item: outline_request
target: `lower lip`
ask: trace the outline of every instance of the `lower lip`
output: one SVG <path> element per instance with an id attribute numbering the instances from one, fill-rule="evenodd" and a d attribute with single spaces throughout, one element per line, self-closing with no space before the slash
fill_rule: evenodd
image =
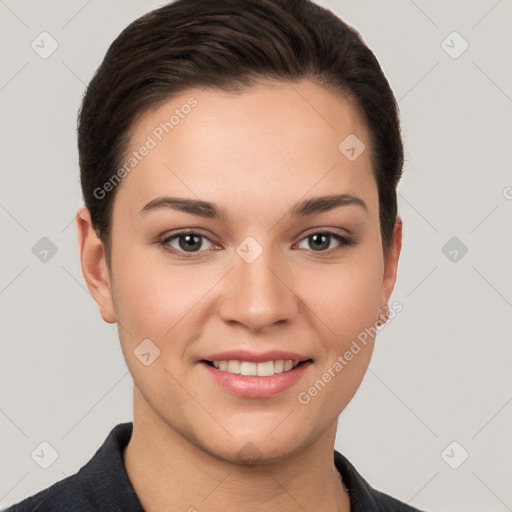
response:
<path id="1" fill-rule="evenodd" d="M 251 376 L 244 376 L 240 374 L 235 374 L 219 370 L 204 362 L 200 362 L 200 366 L 204 368 L 212 378 L 231 394 L 238 396 L 254 398 L 268 398 L 276 395 L 298 382 L 311 363 L 310 361 L 306 361 L 291 370 L 270 376 L 265 377 Z"/>

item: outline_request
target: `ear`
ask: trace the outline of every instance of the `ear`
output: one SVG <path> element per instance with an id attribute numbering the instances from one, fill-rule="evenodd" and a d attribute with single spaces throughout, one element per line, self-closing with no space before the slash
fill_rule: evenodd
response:
<path id="1" fill-rule="evenodd" d="M 84 277 L 89 290 L 97 304 L 101 315 L 104 320 L 109 323 L 116 323 L 116 318 L 114 312 L 113 302 L 112 298 L 110 273 L 107 266 L 104 248 L 93 227 L 89 210 L 85 207 L 81 207 L 76 214 L 76 223 L 80 253 L 81 266 Z"/>
<path id="2" fill-rule="evenodd" d="M 402 245 L 402 220 L 398 217 L 394 226 L 392 238 L 388 252 L 385 256 L 382 286 L 381 304 L 386 306 L 386 320 L 387 318 L 387 305 L 395 285 L 397 273 L 398 263 Z"/>

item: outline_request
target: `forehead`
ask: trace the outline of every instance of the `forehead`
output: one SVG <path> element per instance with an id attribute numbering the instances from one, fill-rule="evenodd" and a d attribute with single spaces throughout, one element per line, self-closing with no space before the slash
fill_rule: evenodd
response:
<path id="1" fill-rule="evenodd" d="M 294 202 L 310 191 L 315 194 L 337 191 L 367 195 L 367 202 L 377 197 L 371 162 L 368 133 L 359 111 L 349 98 L 327 90 L 309 81 L 291 83 L 269 82 L 246 88 L 236 94 L 214 89 L 191 89 L 173 98 L 144 114 L 134 126 L 125 162 L 131 157 L 133 161 L 118 191 L 119 200 L 129 202 L 132 208 L 142 208 L 146 202 L 166 194 L 229 203 L 232 207 L 272 203 L 272 196 L 285 203 Z M 360 155 L 353 159 L 353 152 L 345 152 L 354 148 Z"/>

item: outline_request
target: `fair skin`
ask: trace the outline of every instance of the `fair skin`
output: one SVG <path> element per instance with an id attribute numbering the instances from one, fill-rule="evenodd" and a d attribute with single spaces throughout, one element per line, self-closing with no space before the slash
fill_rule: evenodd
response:
<path id="1" fill-rule="evenodd" d="M 306 80 L 289 84 L 279 82 L 259 84 L 236 95 L 209 89 L 192 89 L 147 112 L 135 125 L 130 144 L 131 151 L 141 147 L 155 128 L 192 96 L 199 102 L 117 186 L 113 212 L 111 266 L 107 265 L 104 250 L 92 227 L 88 210 L 83 207 L 76 216 L 84 277 L 105 321 L 118 323 L 122 350 L 134 381 L 133 435 L 124 453 L 126 471 L 143 506 L 149 512 L 176 510 L 223 511 L 247 510 L 290 511 L 301 510 L 350 511 L 349 499 L 332 461 L 338 417 L 358 389 L 370 361 L 374 338 L 307 404 L 298 402 L 298 394 L 309 389 L 363 331 L 380 319 L 393 289 L 401 246 L 401 222 L 396 223 L 389 253 L 382 252 L 377 185 L 371 167 L 369 135 L 356 107 L 347 99 Z M 266 396 L 246 394 L 225 388 L 212 375 L 222 372 L 204 361 L 212 354 L 239 349 L 254 355 L 277 349 L 303 355 L 309 360 L 291 371 L 301 375 L 283 389 Z M 209 201 L 226 210 L 226 219 L 207 217 L 161 205 L 141 212 L 149 202 L 165 196 Z M 304 200 L 343 193 L 359 199 L 309 215 L 292 215 L 293 207 Z M 367 148 L 355 161 L 348 160 L 337 147 L 351 133 L 364 142 Z M 161 353 L 149 366 L 144 365 L 133 351 L 148 338 Z M 250 235 L 263 251 L 250 264 L 236 248 Z M 170 238 L 179 230 L 191 230 L 199 237 L 189 252 L 183 237 Z M 331 238 L 311 237 L 328 231 L 352 240 L 352 245 Z"/>

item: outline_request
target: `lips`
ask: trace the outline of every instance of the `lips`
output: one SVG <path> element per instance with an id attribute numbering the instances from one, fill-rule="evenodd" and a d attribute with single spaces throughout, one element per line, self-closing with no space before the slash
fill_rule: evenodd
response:
<path id="1" fill-rule="evenodd" d="M 260 398 L 271 397 L 285 390 L 299 380 L 306 369 L 312 363 L 312 359 L 302 354 L 282 351 L 269 351 L 261 353 L 257 353 L 246 351 L 230 351 L 219 353 L 211 354 L 201 361 L 201 366 L 205 369 L 212 379 L 232 394 L 245 397 Z"/>

